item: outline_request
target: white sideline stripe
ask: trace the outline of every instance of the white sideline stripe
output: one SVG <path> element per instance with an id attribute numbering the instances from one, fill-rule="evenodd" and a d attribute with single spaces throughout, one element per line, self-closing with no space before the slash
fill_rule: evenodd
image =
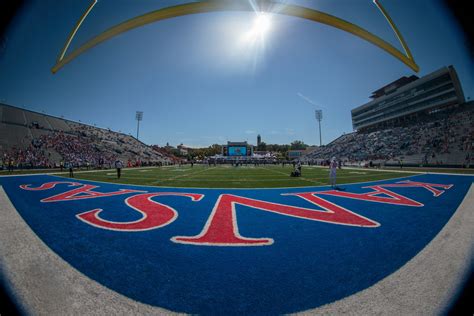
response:
<path id="1" fill-rule="evenodd" d="M 424 171 L 406 170 L 386 169 L 376 169 L 378 168 L 373 169 L 358 167 L 343 167 L 343 169 L 354 170 L 361 170 L 373 172 L 378 171 L 384 172 L 405 173 L 425 174 L 446 175 L 451 175 L 468 176 L 472 176 L 474 175 L 472 172 L 471 174 L 467 173 L 454 173 L 440 172 Z M 421 167 L 420 170 L 424 170 Z M 455 169 L 458 170 L 463 170 L 461 169 Z M 406 167 L 409 168 L 411 167 Z"/>
<path id="2" fill-rule="evenodd" d="M 166 315 L 180 315 L 168 310 L 135 301 L 105 287 L 81 273 L 51 250 L 29 227 L 21 217 L 12 204 L 2 187 L 0 185 L 0 265 L 3 274 L 9 286 L 28 315 L 149 315 L 153 314 Z"/>
<path id="3" fill-rule="evenodd" d="M 59 171 L 52 171 L 48 172 L 47 169 L 35 169 L 38 170 L 44 170 L 46 171 L 41 173 L 19 174 L 9 174 L 1 175 L 0 173 L 0 177 L 10 177 L 23 176 L 44 175 L 68 175 L 70 171 L 57 172 Z M 109 168 L 111 169 L 93 170 L 74 170 L 74 174 L 90 173 L 94 173 L 94 172 L 98 173 L 105 172 L 109 172 L 115 170 L 115 168 Z M 123 168 L 122 171 L 131 170 L 138 170 L 147 168 L 148 169 L 155 169 L 168 167 L 170 166 L 164 166 L 160 167 L 141 167 L 127 168 L 129 169 Z"/>

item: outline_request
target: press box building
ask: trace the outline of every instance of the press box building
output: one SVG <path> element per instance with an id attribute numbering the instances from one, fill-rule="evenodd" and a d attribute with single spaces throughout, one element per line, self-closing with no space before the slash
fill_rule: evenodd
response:
<path id="1" fill-rule="evenodd" d="M 463 91 L 456 72 L 453 66 L 444 67 L 421 78 L 414 75 L 407 77 L 403 77 L 373 92 L 371 96 L 373 100 L 363 105 L 356 108 L 351 111 L 353 127 L 357 131 L 370 130 L 374 130 L 383 128 L 393 126 L 407 120 L 411 120 L 418 115 L 427 114 L 441 111 L 448 108 L 456 106 L 465 102 Z"/>

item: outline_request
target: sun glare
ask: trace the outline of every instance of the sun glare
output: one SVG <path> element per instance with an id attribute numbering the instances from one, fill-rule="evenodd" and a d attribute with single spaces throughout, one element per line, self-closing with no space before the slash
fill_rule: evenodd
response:
<path id="1" fill-rule="evenodd" d="M 270 18 L 268 15 L 261 13 L 262 14 L 258 14 L 255 20 L 254 25 L 254 31 L 259 34 L 264 34 L 270 29 L 271 23 Z"/>
<path id="2" fill-rule="evenodd" d="M 248 73 L 256 73 L 259 64 L 263 64 L 266 52 L 270 45 L 273 35 L 278 29 L 278 18 L 274 16 L 274 11 L 265 12 L 259 11 L 255 8 L 257 11 L 241 13 L 235 15 L 231 18 L 215 20 L 219 22 L 212 26 L 214 30 L 218 30 L 220 37 L 215 41 L 221 43 L 221 45 L 213 46 L 210 56 L 213 56 L 212 64 L 223 65 L 227 72 L 231 68 Z M 219 59 L 222 63 L 216 63 Z"/>
<path id="3" fill-rule="evenodd" d="M 271 19 L 269 15 L 264 13 L 257 13 L 257 14 L 253 22 L 251 29 L 244 34 L 244 40 L 248 41 L 249 42 L 254 42 L 258 40 L 262 40 L 262 42 L 265 38 L 265 35 L 268 33 L 271 28 Z"/>

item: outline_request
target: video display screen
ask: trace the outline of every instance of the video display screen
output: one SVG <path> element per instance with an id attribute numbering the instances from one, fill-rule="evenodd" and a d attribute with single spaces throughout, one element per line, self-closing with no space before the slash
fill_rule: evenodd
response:
<path id="1" fill-rule="evenodd" d="M 228 147 L 228 155 L 231 156 L 246 156 L 247 154 L 247 148 L 244 146 L 241 146 L 237 147 Z"/>

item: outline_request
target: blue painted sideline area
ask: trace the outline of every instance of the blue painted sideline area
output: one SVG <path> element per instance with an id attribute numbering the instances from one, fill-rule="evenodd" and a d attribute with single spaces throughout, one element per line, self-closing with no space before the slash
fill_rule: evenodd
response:
<path id="1" fill-rule="evenodd" d="M 0 177 L 0 183 L 15 208 L 34 233 L 53 251 L 73 267 L 94 281 L 133 300 L 172 311 L 196 314 L 278 314 L 306 311 L 337 301 L 367 289 L 401 268 L 421 251 L 444 227 L 465 197 L 474 179 L 470 176 L 428 174 L 376 182 L 342 185 L 342 193 L 328 194 L 329 187 L 315 187 L 259 190 L 245 189 L 179 189 L 110 184 L 43 175 L 12 177 Z M 224 203 L 227 198 L 235 210 L 227 212 Z M 319 200 L 310 200 L 309 192 Z M 310 219 L 313 213 L 322 215 Z"/>

